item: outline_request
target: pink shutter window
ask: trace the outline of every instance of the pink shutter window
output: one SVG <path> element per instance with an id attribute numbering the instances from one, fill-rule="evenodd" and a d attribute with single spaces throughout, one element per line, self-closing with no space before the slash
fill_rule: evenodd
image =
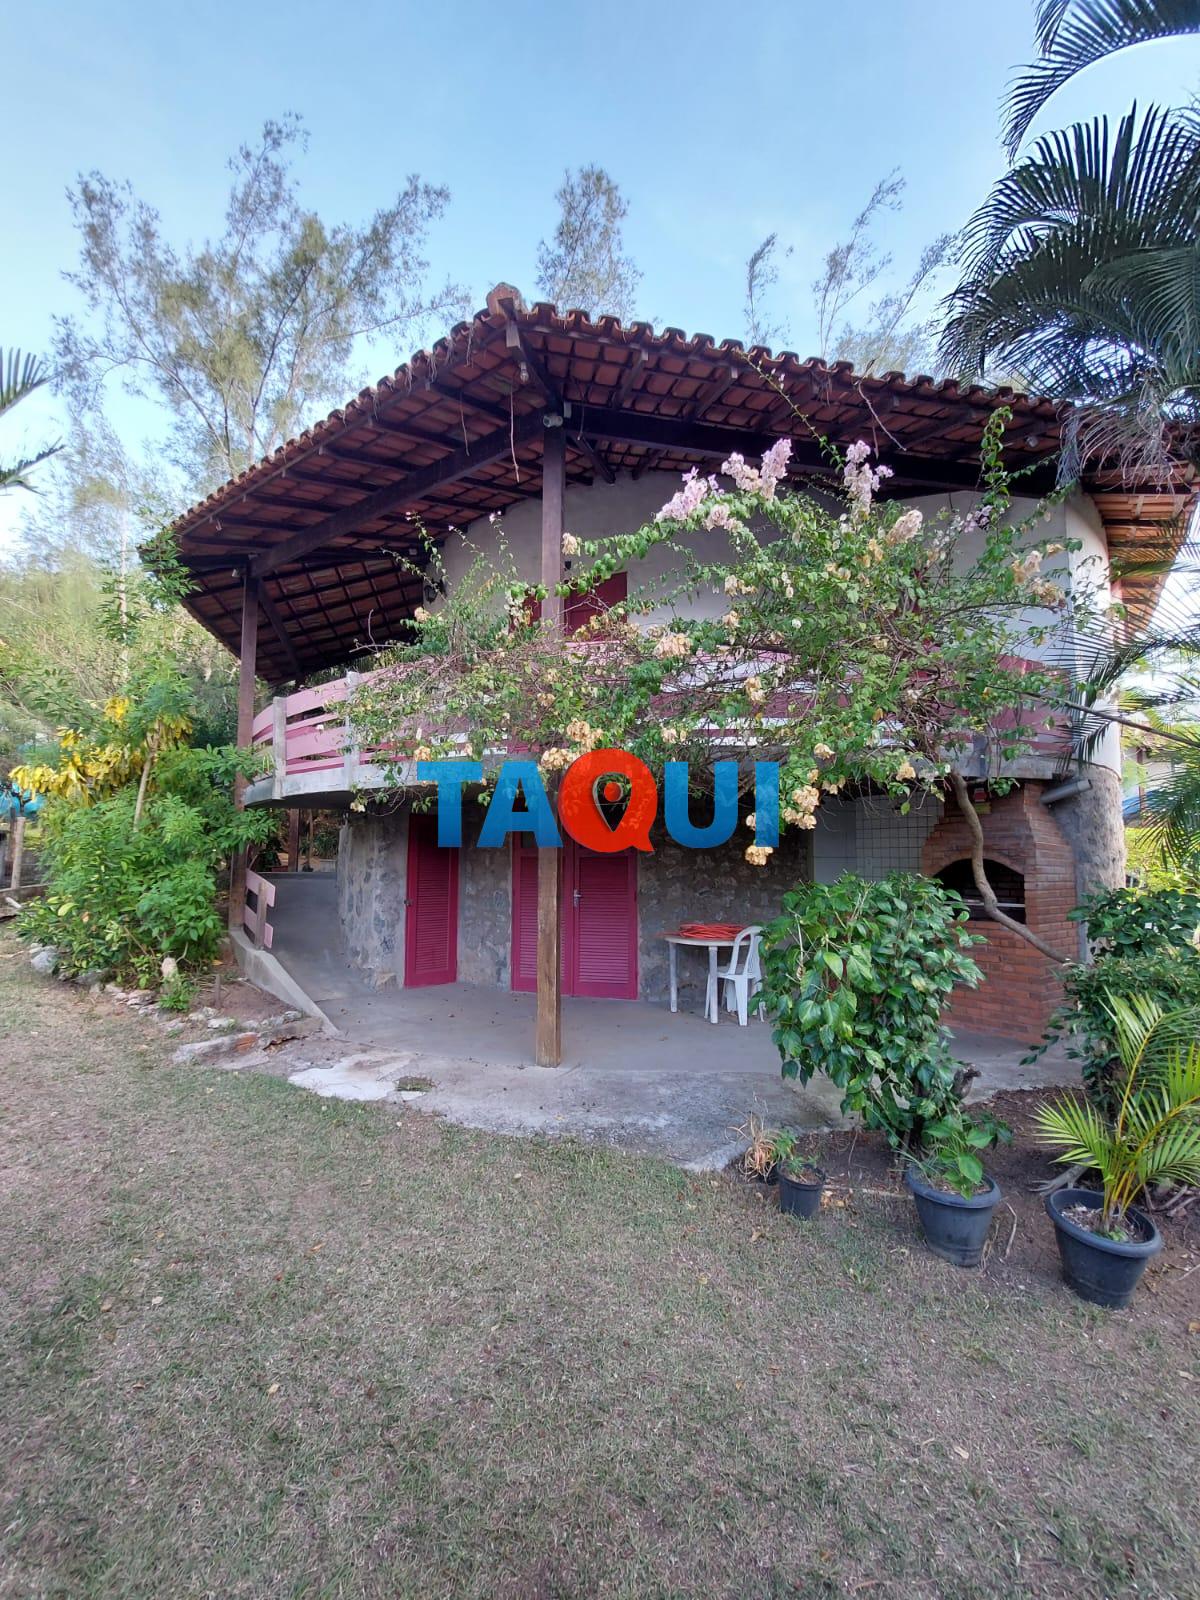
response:
<path id="1" fill-rule="evenodd" d="M 513 881 L 512 892 L 512 922 L 511 989 L 519 991 L 535 991 L 536 984 L 537 906 L 537 850 L 518 837 L 513 839 L 512 850 Z"/>

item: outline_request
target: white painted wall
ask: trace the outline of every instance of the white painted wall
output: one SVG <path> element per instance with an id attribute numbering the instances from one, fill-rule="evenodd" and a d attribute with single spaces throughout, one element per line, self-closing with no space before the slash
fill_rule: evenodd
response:
<path id="1" fill-rule="evenodd" d="M 564 519 L 566 531 L 584 539 L 634 531 L 650 520 L 677 490 L 681 479 L 674 473 L 652 472 L 637 480 L 620 473 L 615 484 L 570 485 L 565 494 Z M 1106 539 L 1099 515 L 1090 497 L 1079 495 L 1052 510 L 1036 530 L 1038 539 L 1062 542 L 1081 540 L 1082 550 L 1048 560 L 1044 571 L 1067 588 L 1098 590 L 1103 605 L 1108 603 Z M 518 579 L 533 585 L 540 578 L 540 502 L 532 498 L 513 507 L 503 518 L 502 529 Z M 460 582 L 477 553 L 493 554 L 500 536 L 497 526 L 482 518 L 446 540 L 442 556 L 448 583 Z M 629 590 L 651 598 L 671 586 L 673 558 L 670 549 L 658 545 L 643 559 L 629 564 Z M 980 497 L 975 493 L 957 492 L 913 497 L 905 503 L 920 508 L 928 521 L 973 507 Z M 719 561 L 730 553 L 727 538 L 719 530 L 692 534 L 692 547 L 700 558 Z M 695 618 L 720 616 L 728 606 L 724 595 L 714 591 L 697 594 L 687 613 Z M 1076 653 L 1068 632 L 1060 628 L 1041 650 L 1043 657 L 1059 661 Z M 1094 759 L 1120 772 L 1119 739 L 1115 728 L 1107 733 Z M 1033 607 L 1014 621 L 1014 626 L 1055 624 L 1055 614 Z M 1013 517 L 1032 515 L 1038 502 L 1020 497 L 1013 502 Z M 670 620 L 668 608 L 652 607 L 647 623 Z M 1022 642 L 1021 653 L 1037 655 L 1038 649 Z M 964 540 L 963 561 L 971 559 L 970 543 Z"/>
<path id="2" fill-rule="evenodd" d="M 678 474 L 651 472 L 636 481 L 622 472 L 614 484 L 570 485 L 564 499 L 564 529 L 582 539 L 598 538 L 617 533 L 632 533 L 651 519 L 681 486 Z M 540 501 L 530 499 L 511 508 L 503 517 L 502 530 L 518 577 L 532 585 L 540 580 Z M 478 552 L 493 553 L 501 533 L 487 518 L 480 518 L 464 532 L 448 536 L 442 553 L 449 584 L 461 579 Z M 670 550 L 659 545 L 644 559 L 629 564 L 629 591 L 661 592 L 664 582 L 673 587 L 673 558 Z M 715 531 L 693 535 L 692 547 L 702 559 L 719 560 L 729 557 L 729 545 L 725 534 Z M 716 617 L 726 610 L 725 597 L 715 592 L 698 596 L 689 614 L 698 617 Z M 656 607 L 646 620 L 650 623 L 668 620 L 669 611 Z"/>

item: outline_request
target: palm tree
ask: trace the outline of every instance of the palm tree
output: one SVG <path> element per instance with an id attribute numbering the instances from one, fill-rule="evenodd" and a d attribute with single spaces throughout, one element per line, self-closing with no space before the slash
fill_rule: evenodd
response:
<path id="1" fill-rule="evenodd" d="M 37 357 L 10 349 L 5 360 L 4 352 L 0 349 L 0 416 L 5 415 L 47 382 L 49 373 Z M 36 455 L 8 464 L 0 461 L 0 492 L 15 488 L 33 489 L 29 474 L 33 468 L 51 457 L 62 448 L 56 444 L 40 451 Z"/>
<path id="2" fill-rule="evenodd" d="M 1085 456 L 1115 457 L 1143 473 L 1158 466 L 1166 477 L 1179 446 L 1177 427 L 1200 421 L 1200 117 L 1151 108 L 1140 116 L 1135 106 L 1111 136 L 1106 117 L 1046 136 L 998 181 L 963 233 L 961 282 L 948 300 L 942 354 L 954 370 L 974 374 L 996 366 L 1037 391 L 1082 404 L 1073 426 L 1064 475 L 1073 477 Z"/>
<path id="3" fill-rule="evenodd" d="M 1081 70 L 1107 56 L 1137 44 L 1200 31 L 1200 0 L 1039 0 L 1035 31 L 1041 59 L 1027 67 L 1010 89 L 1005 108 L 1005 144 L 1011 160 L 1035 117 L 1054 93 Z"/>
<path id="4" fill-rule="evenodd" d="M 1196 1042 L 1200 1019 L 1195 1007 L 1166 1011 L 1155 1000 L 1137 995 L 1126 999 L 1113 994 L 1109 1000 L 1121 1070 L 1117 1086 L 1115 1111 L 1111 1120 L 1089 1102 L 1064 1098 L 1042 1105 L 1033 1116 L 1040 1140 L 1060 1150 L 1057 1160 L 1078 1170 L 1099 1169 L 1103 1186 L 1102 1232 L 1120 1237 L 1128 1208 L 1144 1188 L 1157 1184 L 1191 1185 L 1200 1181 L 1200 1043 Z"/>
<path id="5" fill-rule="evenodd" d="M 1196 441 L 1181 442 L 1175 427 L 1200 422 L 1200 114 L 1152 107 L 1139 117 L 1135 106 L 1112 134 L 1105 117 L 1045 136 L 995 186 L 964 232 L 961 282 L 948 300 L 942 352 L 949 365 L 967 376 L 1001 368 L 1006 378 L 1078 404 L 1062 475 L 1072 477 L 1087 456 L 1104 456 L 1144 473 L 1157 466 L 1165 479 L 1179 453 L 1196 462 Z M 1036 23 L 1040 58 L 1018 78 L 1007 97 L 1005 135 L 1011 158 L 1044 103 L 1075 74 L 1107 55 L 1147 41 L 1200 31 L 1200 0 L 1040 0 Z"/>

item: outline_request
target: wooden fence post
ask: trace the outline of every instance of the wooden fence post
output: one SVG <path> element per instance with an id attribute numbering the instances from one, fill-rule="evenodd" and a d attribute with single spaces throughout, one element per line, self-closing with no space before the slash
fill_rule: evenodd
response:
<path id="1" fill-rule="evenodd" d="M 20 888 L 23 859 L 26 820 L 25 815 L 19 812 L 13 817 L 11 840 L 11 871 L 10 888 L 16 890 Z"/>

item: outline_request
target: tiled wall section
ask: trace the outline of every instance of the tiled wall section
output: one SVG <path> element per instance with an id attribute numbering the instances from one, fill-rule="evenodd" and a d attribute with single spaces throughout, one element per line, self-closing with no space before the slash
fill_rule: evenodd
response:
<path id="1" fill-rule="evenodd" d="M 813 834 L 813 869 L 816 882 L 831 883 L 844 873 L 851 870 L 873 880 L 893 871 L 922 872 L 922 851 L 926 840 L 939 821 L 943 810 L 936 801 L 927 800 L 904 816 L 892 802 L 877 797 L 824 804 L 818 813 L 818 825 Z"/>

